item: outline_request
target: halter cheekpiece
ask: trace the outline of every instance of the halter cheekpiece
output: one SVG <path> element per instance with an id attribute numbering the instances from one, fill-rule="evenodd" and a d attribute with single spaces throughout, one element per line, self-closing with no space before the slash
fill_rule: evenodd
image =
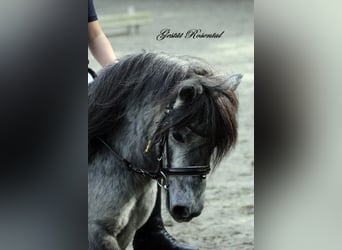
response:
<path id="1" fill-rule="evenodd" d="M 132 165 L 129 161 L 122 157 L 116 152 L 101 138 L 97 138 L 116 158 L 123 162 L 126 168 L 130 171 L 157 180 L 159 186 L 165 189 L 169 188 L 168 187 L 167 180 L 168 176 L 199 176 L 203 179 L 205 179 L 207 174 L 209 173 L 211 169 L 209 163 L 208 165 L 194 166 L 187 166 L 180 168 L 172 168 L 169 163 L 168 156 L 168 145 L 169 129 L 164 132 L 158 144 L 159 151 L 158 156 L 156 160 L 158 164 L 158 168 L 156 172 L 147 171 L 141 168 L 137 168 Z M 165 119 L 171 112 L 174 108 L 167 106 L 163 117 L 161 120 Z M 145 150 L 145 154 L 149 152 L 152 145 L 152 141 L 150 139 L 147 143 Z"/>

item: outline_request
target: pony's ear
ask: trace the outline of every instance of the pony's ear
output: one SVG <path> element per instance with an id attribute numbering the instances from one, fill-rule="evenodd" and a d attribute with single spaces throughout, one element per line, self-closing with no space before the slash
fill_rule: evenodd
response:
<path id="1" fill-rule="evenodd" d="M 225 82 L 225 84 L 227 87 L 228 88 L 234 91 L 235 91 L 240 83 L 243 76 L 242 74 L 235 74 L 233 75 L 228 77 L 228 78 Z"/>
<path id="2" fill-rule="evenodd" d="M 180 88 L 178 92 L 178 94 L 175 105 L 174 105 L 175 107 L 183 105 L 182 104 L 190 101 L 198 95 L 199 95 L 203 93 L 203 86 L 199 84 L 197 85 L 186 85 Z"/>

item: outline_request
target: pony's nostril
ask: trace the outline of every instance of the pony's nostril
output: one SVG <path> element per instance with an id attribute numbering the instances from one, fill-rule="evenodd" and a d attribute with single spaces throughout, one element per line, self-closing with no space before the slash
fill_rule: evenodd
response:
<path id="1" fill-rule="evenodd" d="M 175 206 L 172 210 L 173 214 L 177 215 L 178 217 L 185 218 L 189 217 L 189 209 L 187 207 L 183 206 Z"/>

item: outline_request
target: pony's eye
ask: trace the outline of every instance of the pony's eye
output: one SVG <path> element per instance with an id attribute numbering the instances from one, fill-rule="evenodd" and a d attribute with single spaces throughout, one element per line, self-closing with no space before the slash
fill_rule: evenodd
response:
<path id="1" fill-rule="evenodd" d="M 172 135 L 175 140 L 181 143 L 184 143 L 185 142 L 183 136 L 178 132 L 173 132 Z"/>

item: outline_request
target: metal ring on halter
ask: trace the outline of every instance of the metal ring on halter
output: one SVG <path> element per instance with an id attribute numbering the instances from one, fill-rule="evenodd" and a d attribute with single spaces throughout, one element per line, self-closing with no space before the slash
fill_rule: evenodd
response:
<path id="1" fill-rule="evenodd" d="M 162 188 L 166 190 L 168 189 L 168 184 L 164 184 L 167 183 L 167 178 L 165 174 L 164 175 L 163 171 L 160 171 L 161 177 L 161 179 L 159 180 L 157 180 L 157 184 Z"/>

